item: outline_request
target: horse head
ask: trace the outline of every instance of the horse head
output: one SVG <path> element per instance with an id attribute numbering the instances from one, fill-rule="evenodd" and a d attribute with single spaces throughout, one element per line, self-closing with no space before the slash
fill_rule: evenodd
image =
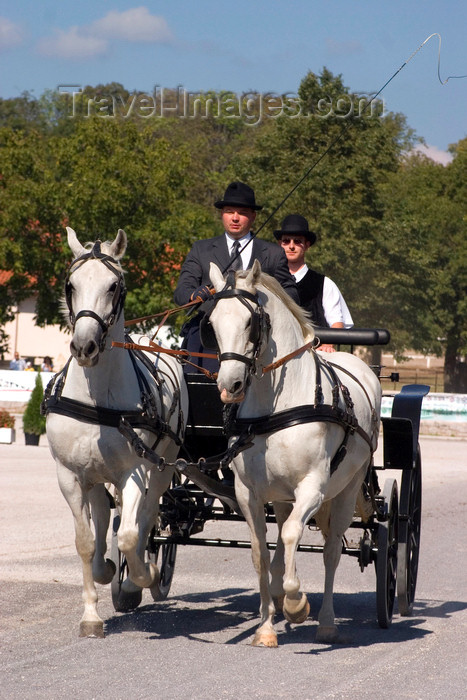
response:
<path id="1" fill-rule="evenodd" d="M 218 377 L 218 386 L 223 403 L 238 403 L 244 399 L 245 392 L 252 375 L 256 370 L 256 361 L 263 352 L 269 338 L 269 319 L 257 290 L 257 285 L 261 276 L 261 265 L 256 259 L 252 268 L 245 273 L 236 273 L 234 279 L 230 276 L 225 279 L 216 265 L 211 262 L 210 271 L 211 281 L 216 291 L 214 297 L 215 305 L 208 317 L 204 319 L 204 334 L 208 329 L 217 341 L 220 366 Z"/>
<path id="2" fill-rule="evenodd" d="M 104 350 L 108 334 L 111 328 L 122 316 L 123 306 L 126 292 L 122 270 L 119 261 L 126 251 L 127 239 L 125 232 L 120 229 L 115 239 L 111 242 L 96 241 L 92 246 L 83 246 L 79 241 L 73 229 L 67 227 L 68 242 L 74 256 L 67 275 L 65 290 L 66 299 L 73 335 L 70 347 L 73 356 L 81 366 L 91 367 L 97 364 L 100 353 Z"/>

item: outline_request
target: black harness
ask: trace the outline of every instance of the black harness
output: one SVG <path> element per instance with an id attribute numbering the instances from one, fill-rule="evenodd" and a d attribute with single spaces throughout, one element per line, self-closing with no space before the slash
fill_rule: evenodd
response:
<path id="1" fill-rule="evenodd" d="M 110 328 L 119 317 L 123 309 L 127 291 L 125 286 L 123 272 L 115 259 L 101 252 L 101 241 L 99 240 L 93 244 L 92 250 L 74 260 L 71 264 L 68 271 L 65 283 L 65 297 L 69 313 L 69 317 L 71 326 L 74 332 L 76 322 L 83 317 L 90 317 L 97 321 L 103 330 L 103 334 L 99 348 L 102 353 L 104 347 L 107 335 Z M 112 309 L 106 321 L 93 311 L 84 309 L 80 311 L 75 316 L 72 305 L 72 284 L 70 279 L 73 272 L 90 259 L 100 260 L 117 278 L 115 285 L 112 302 Z"/>
<path id="2" fill-rule="evenodd" d="M 316 366 L 315 404 L 302 405 L 270 414 L 253 418 L 238 418 L 236 414 L 238 405 L 231 407 L 231 414 L 226 424 L 226 430 L 229 436 L 239 436 L 240 444 L 244 443 L 248 436 L 250 440 L 256 435 L 262 435 L 271 434 L 290 427 L 315 422 L 331 422 L 341 426 L 344 430 L 344 437 L 339 447 L 331 461 L 331 475 L 346 456 L 349 437 L 355 433 L 361 436 L 369 446 L 372 454 L 376 447 L 371 438 L 359 425 L 353 409 L 353 402 L 347 388 L 340 380 L 332 364 L 318 356 L 316 352 L 312 351 Z M 321 380 L 321 372 L 323 368 L 329 372 L 332 385 L 332 404 L 324 404 Z M 370 402 L 367 392 L 363 386 L 356 377 L 350 375 L 361 387 Z M 376 422 L 377 418 L 375 410 L 372 406 L 372 420 Z M 343 398 L 344 408 L 340 408 L 340 398 Z"/>
<path id="3" fill-rule="evenodd" d="M 263 344 L 268 342 L 271 328 L 269 316 L 265 310 L 257 294 L 235 288 L 235 271 L 229 270 L 225 286 L 220 292 L 213 295 L 212 299 L 214 303 L 209 313 L 205 314 L 200 323 L 200 336 L 202 344 L 206 347 L 217 351 L 219 362 L 226 360 L 237 360 L 247 365 L 249 372 L 249 380 L 256 370 L 256 362 L 263 348 Z M 248 341 L 253 345 L 252 358 L 232 352 L 219 353 L 219 347 L 210 318 L 216 304 L 220 299 L 236 298 L 247 308 L 251 316 L 249 335 Z M 255 304 L 256 309 L 250 304 Z"/>
<path id="4" fill-rule="evenodd" d="M 333 364 L 322 358 L 312 349 L 316 370 L 316 380 L 314 404 L 297 406 L 286 410 L 254 418 L 237 418 L 238 404 L 230 405 L 226 412 L 225 431 L 228 437 L 237 436 L 237 441 L 231 446 L 230 451 L 234 456 L 251 444 L 255 435 L 267 435 L 293 426 L 314 422 L 330 422 L 340 425 L 344 430 L 344 438 L 331 462 L 331 474 L 346 456 L 349 437 L 355 433 L 361 436 L 369 446 L 372 454 L 376 448 L 371 437 L 361 428 L 355 415 L 353 402 L 348 389 L 341 381 Z M 225 288 L 213 297 L 215 303 L 221 299 L 236 298 L 250 310 L 251 320 L 249 341 L 254 345 L 252 358 L 230 352 L 219 354 L 219 361 L 234 359 L 244 362 L 248 367 L 248 383 L 256 370 L 256 362 L 262 350 L 263 343 L 268 341 L 270 332 L 270 319 L 258 297 L 245 290 L 235 289 L 233 273 L 229 273 Z M 209 314 L 202 320 L 200 329 L 203 344 L 209 347 L 219 349 Z M 322 372 L 327 372 L 332 389 L 332 404 L 325 404 L 322 386 Z M 358 379 L 347 371 L 343 370 L 361 387 L 371 407 L 373 422 L 377 422 L 376 412 L 364 387 Z M 256 303 L 256 310 L 252 307 L 249 301 Z"/>
<path id="5" fill-rule="evenodd" d="M 128 411 L 87 404 L 62 396 L 71 359 L 70 357 L 64 368 L 51 379 L 45 391 L 41 407 L 42 414 L 57 413 L 86 423 L 117 428 L 122 435 L 128 440 L 137 454 L 157 465 L 159 469 L 163 470 L 165 463 L 155 452 L 156 447 L 165 436 L 169 437 L 179 446 L 183 443 L 179 437 L 183 430 L 183 412 L 179 411 L 177 430 L 173 431 L 168 423 L 180 402 L 180 389 L 175 380 L 172 404 L 165 417 L 162 390 L 164 379 L 144 353 L 137 350 L 129 350 L 130 356 L 139 386 L 142 408 Z M 101 242 L 96 240 L 91 251 L 79 257 L 71 263 L 66 279 L 65 292 L 71 325 L 73 329 L 79 318 L 90 317 L 97 320 L 103 331 L 103 337 L 100 344 L 100 353 L 104 349 L 106 337 L 109 330 L 122 313 L 126 292 L 122 272 L 116 260 L 100 251 Z M 112 309 L 107 319 L 103 319 L 91 310 L 82 310 L 75 316 L 72 306 L 72 287 L 69 276 L 89 259 L 97 259 L 113 272 L 117 278 L 112 303 Z M 145 429 L 157 435 L 152 447 L 147 446 L 137 434 L 134 429 Z M 147 369 L 155 380 L 159 398 L 159 411 L 152 391 L 141 365 Z"/>

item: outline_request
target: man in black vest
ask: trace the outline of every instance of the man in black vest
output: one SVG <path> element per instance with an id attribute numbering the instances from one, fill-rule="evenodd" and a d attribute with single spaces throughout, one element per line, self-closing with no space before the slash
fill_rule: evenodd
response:
<path id="1" fill-rule="evenodd" d="M 224 233 L 214 238 L 198 240 L 194 243 L 183 264 L 174 296 L 175 302 L 180 306 L 196 299 L 209 304 L 211 283 L 209 275 L 210 262 L 216 263 L 223 273 L 231 269 L 247 269 L 251 267 L 255 259 L 259 260 L 263 271 L 275 277 L 294 300 L 299 304 L 299 297 L 294 278 L 290 273 L 285 253 L 273 243 L 253 237 L 251 229 L 256 217 L 256 212 L 263 208 L 256 204 L 254 190 L 241 182 L 233 182 L 227 188 L 223 199 L 215 202 L 214 206 L 220 210 Z M 194 352 L 205 352 L 199 337 L 199 325 L 206 308 L 203 303 L 198 314 L 187 323 L 182 330 L 184 337 L 183 347 Z M 204 360 L 200 365 L 206 368 L 212 367 L 210 361 Z"/>
<path id="2" fill-rule="evenodd" d="M 274 231 L 274 235 L 279 242 L 287 257 L 289 269 L 296 281 L 300 299 L 300 305 L 310 313 L 313 324 L 320 327 L 349 328 L 353 326 L 353 321 L 347 306 L 336 284 L 329 278 L 309 268 L 305 262 L 305 252 L 316 242 L 316 234 L 309 230 L 308 219 L 298 214 L 292 214 L 285 217 L 281 225 L 281 229 Z M 334 351 L 334 347 L 330 345 L 321 345 L 319 350 Z"/>

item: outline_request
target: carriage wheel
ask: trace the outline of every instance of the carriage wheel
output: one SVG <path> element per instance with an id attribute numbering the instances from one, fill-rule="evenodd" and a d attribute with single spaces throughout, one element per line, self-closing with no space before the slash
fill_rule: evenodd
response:
<path id="1" fill-rule="evenodd" d="M 160 575 L 158 583 L 150 587 L 151 594 L 154 601 L 161 601 L 166 599 L 170 590 L 171 585 L 174 573 L 177 550 L 177 545 L 173 543 L 163 544 L 156 543 L 152 541 L 152 536 L 150 536 L 147 554 L 150 561 L 158 565 Z M 153 530 L 153 534 L 158 534 L 158 530 Z"/>
<path id="2" fill-rule="evenodd" d="M 377 617 L 380 627 L 387 628 L 391 625 L 396 589 L 398 546 L 398 493 L 396 480 L 387 479 L 383 491 L 384 504 L 383 509 L 385 520 L 378 523 L 378 546 L 376 564 L 376 580 Z"/>
<path id="3" fill-rule="evenodd" d="M 111 558 L 116 567 L 116 571 L 111 583 L 111 590 L 112 600 L 115 611 L 120 612 L 127 612 L 136 609 L 142 600 L 142 588 L 132 592 L 128 592 L 122 589 L 122 583 L 128 576 L 128 566 L 125 557 L 119 549 L 118 546 L 117 534 L 120 523 L 120 514 L 115 514 L 113 522 L 112 538 L 111 543 Z"/>
<path id="4" fill-rule="evenodd" d="M 403 616 L 408 616 L 412 614 L 416 587 L 418 569 L 420 541 L 422 503 L 422 481 L 420 448 L 418 448 L 414 469 L 403 471 L 401 484 L 399 534 L 397 590 L 399 613 Z"/>

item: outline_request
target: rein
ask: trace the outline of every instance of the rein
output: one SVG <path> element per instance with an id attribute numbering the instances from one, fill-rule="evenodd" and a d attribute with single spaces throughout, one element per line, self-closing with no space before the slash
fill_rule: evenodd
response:
<path id="1" fill-rule="evenodd" d="M 236 418 L 237 406 L 231 408 L 225 426 L 225 431 L 228 436 L 237 438 L 224 456 L 223 462 L 232 460 L 240 451 L 252 445 L 254 436 L 271 434 L 290 427 L 315 422 L 331 422 L 344 428 L 344 437 L 331 462 L 331 475 L 346 456 L 349 437 L 356 433 L 365 440 L 373 454 L 375 448 L 373 438 L 362 429 L 354 412 L 352 399 L 346 386 L 341 383 L 336 371 L 339 367 L 321 358 L 313 351 L 316 368 L 315 405 L 302 405 L 279 412 L 253 418 Z M 235 277 L 229 273 L 226 284 L 223 290 L 214 294 L 213 299 L 215 303 L 221 299 L 236 298 L 249 310 L 252 318 L 249 341 L 253 343 L 253 358 L 231 352 L 213 354 L 209 353 L 191 353 L 186 350 L 174 350 L 162 347 L 151 339 L 148 346 L 129 342 L 122 343 L 114 341 L 113 346 L 132 350 L 136 349 L 156 353 L 164 353 L 177 357 L 190 364 L 188 357 L 207 357 L 221 361 L 233 359 L 244 362 L 248 367 L 250 378 L 255 369 L 256 361 L 260 354 L 264 336 L 269 337 L 270 329 L 270 320 L 257 295 L 234 287 Z M 316 342 L 315 338 L 292 352 L 262 368 L 261 376 L 277 369 L 292 359 L 313 348 Z M 321 377 L 321 369 L 326 369 L 329 374 L 332 387 L 332 404 L 324 404 Z M 367 390 L 356 377 L 344 369 L 343 371 L 361 387 L 370 405 L 374 422 L 376 417 Z M 208 315 L 204 319 L 204 333 L 215 341 L 215 336 Z M 211 379 L 218 376 L 200 367 L 198 369 Z M 163 313 L 164 321 L 175 309 Z M 346 408 L 339 408 L 340 398 Z M 254 309 L 250 302 L 254 303 L 259 310 Z"/>
<path id="2" fill-rule="evenodd" d="M 196 352 L 190 352 L 184 349 L 176 350 L 164 347 L 149 339 L 149 345 L 144 345 L 132 342 L 126 342 L 112 341 L 112 347 L 116 347 L 131 350 L 135 350 L 144 351 L 156 354 L 165 354 L 179 358 L 184 364 L 188 364 L 196 368 L 207 377 L 214 379 L 217 377 L 217 373 L 213 373 L 199 366 L 188 359 L 190 357 L 199 357 L 204 358 L 217 359 L 217 354 L 200 353 Z"/>
<path id="3" fill-rule="evenodd" d="M 288 354 L 282 358 L 262 368 L 262 376 L 280 367 L 287 362 L 297 356 L 308 350 L 313 348 L 317 342 L 315 338 L 309 342 Z"/>
<path id="4" fill-rule="evenodd" d="M 199 301 L 193 300 L 184 305 L 163 311 L 159 313 L 125 321 L 125 326 L 135 325 L 155 318 L 163 317 L 153 335 L 149 340 L 149 346 L 130 342 L 124 342 L 112 341 L 112 346 L 130 350 L 135 349 L 155 353 L 162 353 L 177 357 L 184 363 L 190 365 L 211 379 L 217 378 L 217 374 L 209 371 L 195 363 L 191 362 L 188 358 L 192 357 L 223 360 L 230 359 L 241 361 L 248 365 L 252 365 L 256 361 L 234 353 L 226 353 L 221 356 L 217 353 L 207 353 L 189 352 L 185 349 L 175 350 L 163 347 L 153 340 L 170 315 L 197 305 Z M 253 317 L 256 312 L 249 306 L 246 299 L 260 306 L 258 297 L 244 290 L 238 290 L 233 285 L 233 279 L 228 278 L 226 285 L 221 292 L 215 293 L 212 289 L 213 299 L 216 303 L 220 298 L 237 298 L 246 305 Z M 262 368 L 262 376 L 267 373 L 278 368 L 290 360 L 313 347 L 317 343 L 314 339 L 280 359 Z M 269 327 L 269 321 L 265 319 L 263 323 Z"/>
<path id="5" fill-rule="evenodd" d="M 354 405 L 348 389 L 341 381 L 336 370 L 337 366 L 321 358 L 313 351 L 313 356 L 316 368 L 316 380 L 314 405 L 303 405 L 263 416 L 251 418 L 236 418 L 236 409 L 232 409 L 232 415 L 227 418 L 226 433 L 231 436 L 239 436 L 237 440 L 243 443 L 247 436 L 250 440 L 256 435 L 267 435 L 297 425 L 314 422 L 330 422 L 340 425 L 344 430 L 344 437 L 331 462 L 331 475 L 346 456 L 349 437 L 356 433 L 364 439 L 373 454 L 376 447 L 373 443 L 373 435 L 369 436 L 360 426 L 354 411 Z M 249 309 L 252 317 L 249 341 L 253 343 L 253 359 L 230 352 L 219 354 L 219 361 L 234 359 L 243 361 L 248 366 L 247 384 L 251 378 L 265 338 L 267 343 L 271 326 L 269 316 L 260 303 L 258 295 L 234 287 L 235 279 L 234 273 L 229 273 L 225 288 L 214 295 L 214 302 L 227 298 L 236 298 Z M 313 339 L 285 356 L 262 368 L 261 376 L 280 367 L 293 358 L 313 348 L 317 340 Z M 321 378 L 323 368 L 328 373 L 332 391 L 332 404 L 325 404 Z M 363 390 L 372 411 L 373 420 L 376 420 L 369 396 L 360 381 L 349 372 L 346 372 Z M 208 316 L 203 321 L 214 335 Z M 249 301 L 253 301 L 259 307 L 257 312 L 250 306 Z M 253 333 L 253 322 L 256 318 L 256 329 Z M 344 408 L 339 407 L 343 402 Z"/>

